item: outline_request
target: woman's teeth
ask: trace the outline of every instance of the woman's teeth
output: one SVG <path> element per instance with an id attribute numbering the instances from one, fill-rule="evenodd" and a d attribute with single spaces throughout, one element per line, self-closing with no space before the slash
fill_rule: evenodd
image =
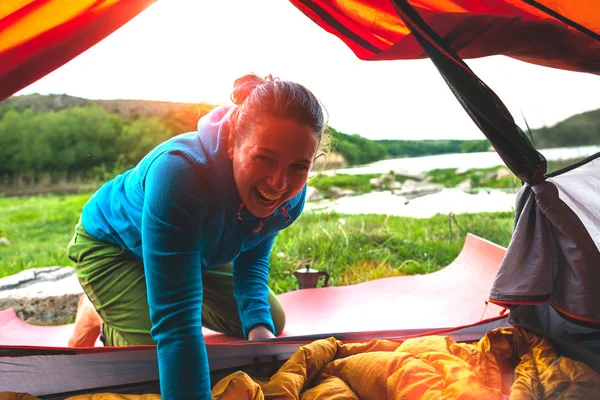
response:
<path id="1" fill-rule="evenodd" d="M 258 192 L 266 199 L 270 201 L 275 201 L 280 199 L 281 195 L 272 195 L 268 193 L 263 191 L 259 188 L 257 188 Z"/>

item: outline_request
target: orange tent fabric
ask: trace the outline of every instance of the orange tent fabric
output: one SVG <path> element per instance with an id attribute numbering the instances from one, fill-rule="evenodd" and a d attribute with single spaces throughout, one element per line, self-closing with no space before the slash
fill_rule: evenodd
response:
<path id="1" fill-rule="evenodd" d="M 446 336 L 427 336 L 399 342 L 381 340 L 345 345 L 333 338 L 319 340 L 301 348 L 267 382 L 255 381 L 243 372 L 236 372 L 218 382 L 213 389 L 213 399 L 223 400 L 302 399 L 450 399 L 502 399 L 508 393 L 511 399 L 532 399 L 595 398 L 600 387 L 600 375 L 583 363 L 558 355 L 547 339 L 517 328 L 500 328 L 489 332 L 476 344 L 458 343 Z"/>
<path id="2" fill-rule="evenodd" d="M 559 0 L 537 0 L 537 3 L 582 25 L 586 28 L 600 35 L 600 4 L 595 0 L 587 1 Z M 523 0 L 508 0 L 514 4 L 522 4 Z"/>
<path id="3" fill-rule="evenodd" d="M 570 70 L 600 74 L 600 2 L 593 0 L 582 0 L 575 2 L 567 0 L 483 0 L 412 0 L 408 1 L 429 26 L 463 59 L 502 54 L 531 63 Z M 393 0 L 290 0 L 294 5 L 324 29 L 339 37 L 360 58 L 366 60 L 382 60 L 423 58 L 427 56 L 396 11 Z M 572 22 L 572 27 L 552 16 L 555 14 Z M 542 9 L 531 6 L 526 2 L 537 3 Z"/>
<path id="4" fill-rule="evenodd" d="M 479 57 L 496 54 L 503 54 L 526 61 L 559 68 L 596 73 L 600 73 L 600 3 L 595 0 L 470 0 L 411 0 L 410 3 L 433 29 L 463 58 Z M 0 101 L 47 74 L 89 48 L 120 27 L 156 0 L 10 0 L 0 2 Z M 325 29 L 340 37 L 361 59 L 370 60 L 423 58 L 425 54 L 395 11 L 393 0 L 290 0 L 294 5 Z M 579 28 L 570 27 L 551 15 L 563 17 Z M 538 4 L 536 8 L 526 3 Z"/>
<path id="5" fill-rule="evenodd" d="M 470 58 L 501 54 L 537 64 L 578 71 L 600 73 L 600 3 L 595 0 L 538 0 L 411 0 L 411 4 L 435 31 L 442 36 L 461 57 Z M 11 0 L 0 3 L 0 101 L 6 98 L 57 68 L 95 44 L 124 24 L 156 0 Z M 340 37 L 361 59 L 371 60 L 424 58 L 425 54 L 398 15 L 391 0 L 290 0 L 293 4 L 325 29 Z M 550 15 L 560 15 L 582 29 L 570 27 Z M 538 4 L 539 8 L 531 6 L 526 2 Z"/>
<path id="6" fill-rule="evenodd" d="M 0 4 L 0 101 L 6 98 L 57 68 L 92 46 L 120 27 L 156 0 L 3 0 Z"/>

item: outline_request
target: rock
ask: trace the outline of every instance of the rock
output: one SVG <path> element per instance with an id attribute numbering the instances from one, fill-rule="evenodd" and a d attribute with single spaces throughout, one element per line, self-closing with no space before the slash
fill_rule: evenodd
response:
<path id="1" fill-rule="evenodd" d="M 410 179 L 406 179 L 408 180 L 405 180 L 402 186 L 405 190 L 411 190 L 418 187 L 420 185 L 417 181 Z"/>
<path id="2" fill-rule="evenodd" d="M 456 186 L 457 189 L 460 189 L 464 191 L 470 191 L 472 188 L 472 180 L 470 179 L 466 179 L 466 180 L 462 182 L 457 185 Z"/>
<path id="3" fill-rule="evenodd" d="M 4 237 L 0 237 L 0 246 L 11 246 L 11 242 L 6 238 Z"/>
<path id="4" fill-rule="evenodd" d="M 489 172 L 481 181 L 481 183 L 487 183 L 496 178 L 496 172 Z"/>
<path id="5" fill-rule="evenodd" d="M 513 173 L 508 169 L 504 167 L 502 167 L 498 169 L 496 173 L 496 179 L 500 179 L 513 176 Z"/>
<path id="6" fill-rule="evenodd" d="M 383 176 L 381 176 L 377 178 L 371 178 L 369 181 L 370 185 L 375 189 L 381 189 L 383 185 Z"/>
<path id="7" fill-rule="evenodd" d="M 403 183 L 402 188 L 398 191 L 394 191 L 394 194 L 400 195 L 410 199 L 422 196 L 429 194 L 436 193 L 442 190 L 444 186 L 440 184 L 434 184 L 426 182 L 419 182 L 409 179 Z"/>
<path id="8" fill-rule="evenodd" d="M 393 170 L 389 173 L 396 177 L 402 177 L 415 180 L 418 181 L 422 181 L 426 178 L 425 174 L 412 172 L 401 170 Z"/>
<path id="9" fill-rule="evenodd" d="M 327 191 L 327 197 L 330 198 L 336 199 L 344 196 L 344 190 L 338 187 L 334 186 Z"/>
<path id="10" fill-rule="evenodd" d="M 314 187 L 309 186 L 307 187 L 306 200 L 309 201 L 316 201 L 321 200 L 323 199 L 323 195 Z"/>
<path id="11" fill-rule="evenodd" d="M 29 323 L 44 325 L 65 323 L 69 318 L 75 318 L 78 302 L 83 292 L 73 268 L 67 267 L 54 266 L 48 267 L 29 269 L 14 275 L 0 279 L 0 310 L 13 308 L 19 317 Z"/>
<path id="12" fill-rule="evenodd" d="M 373 178 L 369 181 L 372 187 L 381 190 L 389 190 L 395 188 L 399 188 L 396 181 L 394 174 L 385 174 L 377 178 Z"/>
<path id="13" fill-rule="evenodd" d="M 372 178 L 369 182 L 372 187 L 381 190 L 390 190 L 394 191 L 399 190 L 403 187 L 403 184 L 397 180 L 397 176 L 398 177 L 408 178 L 404 182 L 424 182 L 426 178 L 425 174 L 419 173 L 411 173 L 406 171 L 398 170 L 393 170 L 388 174 L 384 174 L 377 178 Z"/>
<path id="14" fill-rule="evenodd" d="M 394 181 L 389 184 L 389 189 L 392 190 L 397 190 L 402 188 L 402 183 L 397 181 Z"/>
<path id="15" fill-rule="evenodd" d="M 330 188 L 327 192 L 327 198 L 335 199 L 343 197 L 356 195 L 356 192 L 352 190 L 347 189 L 343 189 L 334 186 Z"/>

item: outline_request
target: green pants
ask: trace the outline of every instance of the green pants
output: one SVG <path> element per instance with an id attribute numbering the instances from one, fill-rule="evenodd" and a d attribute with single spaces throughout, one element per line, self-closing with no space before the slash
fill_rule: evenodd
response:
<path id="1" fill-rule="evenodd" d="M 68 246 L 68 256 L 74 262 L 77 275 L 85 293 L 98 312 L 103 322 L 102 332 L 107 344 L 111 346 L 119 346 L 155 344 L 150 334 L 151 325 L 143 263 L 124 248 L 92 238 L 78 222 L 75 233 Z M 243 337 L 242 326 L 237 310 L 237 305 L 233 293 L 232 265 L 228 264 L 203 272 L 203 297 L 202 318 L 203 326 L 228 335 Z M 285 313 L 274 293 L 270 291 L 268 300 L 277 335 L 282 333 L 285 323 Z"/>

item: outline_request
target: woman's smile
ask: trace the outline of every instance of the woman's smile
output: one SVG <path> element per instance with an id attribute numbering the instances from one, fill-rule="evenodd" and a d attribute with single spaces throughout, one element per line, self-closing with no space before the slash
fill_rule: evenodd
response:
<path id="1" fill-rule="evenodd" d="M 273 195 L 260 189 L 256 186 L 253 186 L 253 192 L 254 196 L 251 196 L 255 199 L 256 205 L 261 207 L 272 212 L 281 202 L 283 196 L 282 194 L 278 195 Z"/>
<path id="2" fill-rule="evenodd" d="M 256 188 L 259 193 L 264 199 L 266 201 L 276 201 L 280 199 L 281 198 L 283 193 L 277 194 L 271 194 L 267 191 L 261 190 L 257 185 Z"/>

